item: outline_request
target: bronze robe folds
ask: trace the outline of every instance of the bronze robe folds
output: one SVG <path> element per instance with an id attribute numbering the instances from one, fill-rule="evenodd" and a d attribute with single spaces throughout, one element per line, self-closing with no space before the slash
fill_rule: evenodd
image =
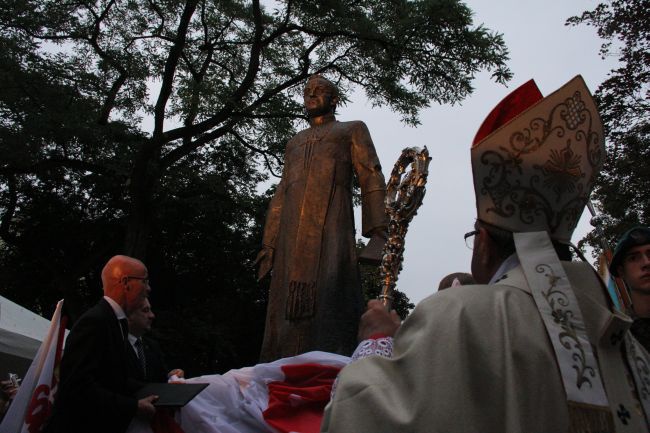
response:
<path id="1" fill-rule="evenodd" d="M 366 125 L 361 121 L 345 122 L 332 121 L 300 132 L 289 141 L 286 149 L 283 176 L 269 207 L 264 236 L 264 245 L 274 249 L 273 266 L 265 333 L 261 356 L 263 362 L 314 350 L 350 355 L 356 346 L 358 320 L 364 308 L 357 262 L 352 195 L 353 171 L 357 174 L 362 194 L 362 234 L 367 237 L 376 229 L 386 227 L 387 219 L 384 209 L 385 183 L 380 164 Z"/>

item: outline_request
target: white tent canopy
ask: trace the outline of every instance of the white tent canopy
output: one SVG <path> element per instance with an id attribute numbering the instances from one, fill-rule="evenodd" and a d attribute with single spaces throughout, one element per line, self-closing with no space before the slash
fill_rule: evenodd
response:
<path id="1" fill-rule="evenodd" d="M 9 372 L 16 373 L 23 376 L 37 352 L 50 327 L 50 321 L 35 313 L 5 298 L 0 295 L 0 379 L 4 380 Z"/>

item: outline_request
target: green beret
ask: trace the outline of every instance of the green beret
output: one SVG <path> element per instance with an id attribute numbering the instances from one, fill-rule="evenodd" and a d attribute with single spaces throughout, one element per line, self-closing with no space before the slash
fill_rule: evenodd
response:
<path id="1" fill-rule="evenodd" d="M 638 226 L 627 231 L 619 240 L 614 251 L 613 257 L 609 269 L 611 274 L 617 277 L 619 277 L 617 268 L 620 266 L 626 253 L 632 248 L 641 245 L 650 244 L 650 227 Z"/>

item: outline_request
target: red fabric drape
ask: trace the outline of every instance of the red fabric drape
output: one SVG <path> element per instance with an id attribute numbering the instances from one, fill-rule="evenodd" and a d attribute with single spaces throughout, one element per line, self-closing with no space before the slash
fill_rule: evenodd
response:
<path id="1" fill-rule="evenodd" d="M 176 422 L 174 418 L 174 410 L 165 408 L 157 408 L 155 415 L 151 422 L 151 428 L 154 433 L 185 433 L 182 429 Z"/>
<path id="2" fill-rule="evenodd" d="M 338 367 L 327 366 L 318 364 L 301 364 L 297 365 L 286 365 L 281 367 L 286 380 L 268 383 L 269 397 L 268 408 L 264 411 L 263 415 L 266 422 L 281 432 L 319 433 L 324 408 L 329 401 L 332 386 L 340 370 Z"/>

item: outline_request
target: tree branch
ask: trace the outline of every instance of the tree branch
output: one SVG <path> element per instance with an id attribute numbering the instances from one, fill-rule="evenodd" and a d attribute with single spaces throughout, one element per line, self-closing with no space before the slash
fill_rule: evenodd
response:
<path id="1" fill-rule="evenodd" d="M 214 47 L 211 46 L 208 51 L 200 70 L 197 72 L 192 74 L 194 82 L 194 88 L 192 92 L 190 105 L 188 114 L 184 122 L 185 127 L 193 124 L 196 118 L 198 111 L 201 84 L 213 57 Z M 183 140 L 190 141 L 192 137 L 188 137 Z"/>
<path id="2" fill-rule="evenodd" d="M 237 122 L 233 120 L 219 128 L 201 136 L 194 141 L 186 143 L 174 149 L 161 158 L 160 167 L 163 169 L 169 167 L 182 158 L 186 156 L 194 150 L 211 141 L 219 138 L 231 130 Z"/>
<path id="3" fill-rule="evenodd" d="M 198 0 L 188 0 L 182 13 L 178 27 L 174 45 L 171 48 L 165 65 L 160 92 L 154 110 L 154 129 L 153 134 L 154 140 L 149 142 L 160 145 L 160 139 L 163 133 L 164 120 L 166 104 L 172 92 L 174 77 L 177 66 L 186 41 L 186 37 L 190 22 L 198 3 Z"/>
<path id="4" fill-rule="evenodd" d="M 78 171 L 89 172 L 96 174 L 109 176 L 117 174 L 117 171 L 101 165 L 85 161 L 63 158 L 53 158 L 41 161 L 40 161 L 28 166 L 18 167 L 5 166 L 0 168 L 0 175 L 10 176 L 16 174 L 37 174 L 43 171 L 58 168 L 66 168 Z"/>
<path id="5" fill-rule="evenodd" d="M 100 110 L 100 114 L 97 123 L 100 125 L 107 125 L 110 115 L 110 113 L 114 107 L 117 96 L 121 88 L 125 83 L 128 77 L 126 70 L 120 66 L 118 70 L 119 74 L 117 78 L 111 87 L 103 104 Z"/>
<path id="6" fill-rule="evenodd" d="M 147 35 L 142 35 L 133 37 L 129 39 L 129 41 L 125 47 L 125 49 L 127 49 L 131 47 L 134 43 L 135 42 L 139 40 L 152 39 L 159 39 L 168 42 L 174 42 L 174 39 L 166 36 L 164 36 L 161 34 L 151 34 Z"/>
<path id="7" fill-rule="evenodd" d="M 288 30 L 296 30 L 302 33 L 317 37 L 324 38 L 345 37 L 351 39 L 374 42 L 384 47 L 392 45 L 385 39 L 375 37 L 365 36 L 352 31 L 320 31 L 308 28 L 300 25 L 293 24 L 288 26 Z"/>
<path id="8" fill-rule="evenodd" d="M 98 40 L 100 34 L 102 21 L 108 16 L 110 10 L 115 3 L 115 0 L 111 0 L 99 16 L 90 8 L 87 9 L 95 18 L 92 35 L 87 39 L 89 43 L 93 48 L 97 55 L 118 71 L 118 77 L 112 85 L 100 110 L 100 114 L 97 121 L 101 125 L 107 125 L 110 113 L 114 107 L 117 95 L 128 78 L 127 69 L 123 66 L 112 56 L 99 45 Z"/>
<path id="9" fill-rule="evenodd" d="M 148 0 L 149 4 L 161 21 L 159 26 L 158 27 L 158 32 L 161 33 L 164 28 L 165 22 L 165 17 L 162 11 L 158 5 L 152 0 Z"/>
<path id="10" fill-rule="evenodd" d="M 186 142 L 177 148 L 166 154 L 162 159 L 162 166 L 166 168 L 195 149 L 205 144 L 230 132 L 232 128 L 241 118 L 248 118 L 255 109 L 267 102 L 274 96 L 286 89 L 295 85 L 306 78 L 308 73 L 304 72 L 276 87 L 272 91 L 268 91 L 263 94 L 256 101 L 237 113 L 231 112 L 229 117 L 230 122 L 215 130 L 202 136 L 196 140 L 191 142 Z M 174 130 L 178 131 L 191 129 L 193 127 L 185 127 Z M 182 138 L 182 135 L 177 138 Z"/>
<path id="11" fill-rule="evenodd" d="M 255 28 L 255 32 L 253 41 L 251 45 L 249 61 L 247 71 L 240 85 L 233 93 L 229 100 L 221 110 L 213 116 L 197 124 L 174 129 L 163 133 L 160 131 L 163 136 L 156 145 L 161 145 L 189 135 L 193 136 L 209 130 L 227 119 L 234 109 L 237 103 L 241 100 L 254 84 L 260 65 L 260 59 L 264 45 L 262 43 L 263 28 L 261 12 L 259 0 L 252 1 Z M 190 146 L 193 144 L 189 143 L 186 145 Z M 184 157 L 184 152 L 180 152 Z"/>
<path id="12" fill-rule="evenodd" d="M 10 232 L 9 227 L 14 216 L 17 205 L 18 197 L 16 189 L 16 178 L 12 175 L 6 175 L 8 188 L 9 202 L 5 208 L 5 212 L 0 220 L 0 236 L 6 243 L 14 245 L 17 239 L 15 235 Z"/>
<path id="13" fill-rule="evenodd" d="M 232 135 L 243 145 L 247 148 L 263 156 L 265 160 L 265 164 L 272 175 L 277 178 L 282 177 L 274 172 L 268 157 L 269 154 L 275 159 L 277 164 L 281 166 L 283 162 L 276 155 L 260 149 L 255 147 L 250 144 L 245 140 L 235 131 L 231 129 L 230 134 Z"/>

